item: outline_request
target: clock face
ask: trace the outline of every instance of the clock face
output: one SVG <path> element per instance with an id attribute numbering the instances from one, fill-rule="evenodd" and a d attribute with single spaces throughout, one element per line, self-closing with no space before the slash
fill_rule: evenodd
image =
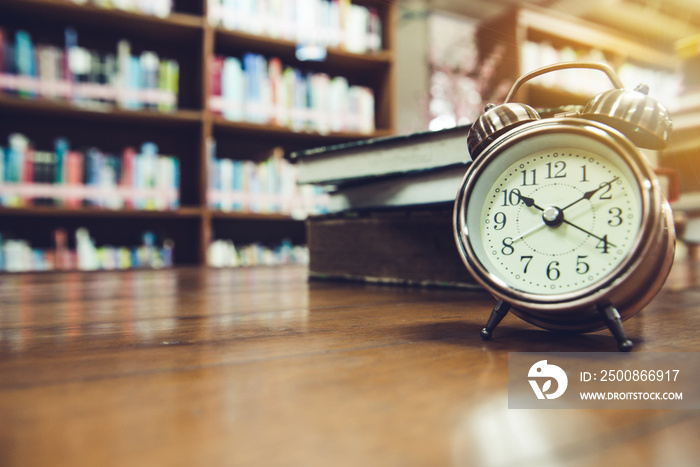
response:
<path id="1" fill-rule="evenodd" d="M 541 295 L 555 295 L 580 291 L 609 278 L 625 259 L 629 258 L 637 244 L 644 211 L 642 195 L 637 179 L 627 163 L 612 147 L 596 139 L 578 134 L 559 134 L 551 132 L 509 146 L 494 158 L 477 178 L 467 204 L 466 223 L 470 243 L 479 261 L 494 280 L 518 291 Z"/>

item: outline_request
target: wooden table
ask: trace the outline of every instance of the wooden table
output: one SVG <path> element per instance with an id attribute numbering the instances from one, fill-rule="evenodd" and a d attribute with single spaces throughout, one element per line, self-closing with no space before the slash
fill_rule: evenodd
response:
<path id="1" fill-rule="evenodd" d="M 614 351 L 617 346 L 608 332 L 567 337 L 539 330 L 508 315 L 489 343 L 478 337 L 494 301 L 482 292 L 409 288 L 334 282 L 307 282 L 304 267 L 227 270 L 183 269 L 164 271 L 0 275 L 0 466 L 110 466 L 223 466 L 227 465 L 398 466 L 476 465 L 480 466 L 697 465 L 699 457 L 700 412 L 672 410 L 509 410 L 507 406 L 507 357 L 511 351 Z M 678 262 L 663 291 L 648 308 L 624 324 L 638 351 L 700 352 L 700 291 L 692 273 L 698 266 Z"/>

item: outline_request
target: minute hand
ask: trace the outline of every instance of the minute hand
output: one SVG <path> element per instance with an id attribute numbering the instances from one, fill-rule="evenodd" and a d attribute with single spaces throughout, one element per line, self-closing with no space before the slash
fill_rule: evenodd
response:
<path id="1" fill-rule="evenodd" d="M 576 225 L 565 219 L 564 218 L 563 222 L 579 230 L 600 241 L 615 248 L 616 248 L 616 245 L 608 241 L 607 242 L 607 238 L 602 238 L 584 229 L 577 225 Z"/>
<path id="2" fill-rule="evenodd" d="M 601 184 L 598 188 L 591 190 L 587 192 L 580 198 L 565 207 L 561 209 L 562 212 L 567 209 L 581 201 L 585 199 L 590 200 L 594 194 L 606 186 L 610 185 L 619 179 L 619 177 L 615 177 L 615 178 L 605 183 Z"/>

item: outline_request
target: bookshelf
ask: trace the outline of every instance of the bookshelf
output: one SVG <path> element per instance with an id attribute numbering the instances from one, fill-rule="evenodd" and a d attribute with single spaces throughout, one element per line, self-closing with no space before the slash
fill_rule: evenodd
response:
<path id="1" fill-rule="evenodd" d="M 162 111 L 146 108 L 124 108 L 120 105 L 79 105 L 69 100 L 27 99 L 0 90 L 0 146 L 6 147 L 9 134 L 21 133 L 31 140 L 36 150 L 51 151 L 56 137 L 66 138 L 76 148 L 95 147 L 106 153 L 121 154 L 125 147 L 139 147 L 145 142 L 155 142 L 161 154 L 174 155 L 179 161 L 179 207 L 173 210 L 105 209 L 94 207 L 36 206 L 0 207 L 0 231 L 28 241 L 33 248 L 52 249 L 52 232 L 58 228 L 66 229 L 71 237 L 77 228 L 86 227 L 97 245 L 137 245 L 145 231 L 153 232 L 157 238 L 174 240 L 174 265 L 206 265 L 209 245 L 214 240 L 232 240 L 236 246 L 254 242 L 270 245 L 289 239 L 295 245 L 305 243 L 304 221 L 286 214 L 239 211 L 224 212 L 210 207 L 208 164 L 210 141 L 216 141 L 216 157 L 261 162 L 273 151 L 291 151 L 348 141 L 394 134 L 394 78 L 393 38 L 395 3 L 375 0 L 359 0 L 353 3 L 374 9 L 381 21 L 381 50 L 352 52 L 341 45 L 327 46 L 323 61 L 303 61 L 296 58 L 297 42 L 291 39 L 228 29 L 209 18 L 211 0 L 174 0 L 171 13 L 165 17 L 99 7 L 93 3 L 77 4 L 67 0 L 8 0 L 0 3 L 0 25 L 11 37 L 20 29 L 28 32 L 35 44 L 63 45 L 65 28 L 70 27 L 77 31 L 80 46 L 103 54 L 114 53 L 120 40 L 128 39 L 134 56 L 150 50 L 179 64 L 179 90 L 176 109 Z M 260 54 L 267 59 L 274 57 L 304 73 L 320 73 L 344 77 L 349 84 L 370 88 L 374 96 L 374 130 L 370 132 L 350 131 L 319 132 L 309 127 L 298 129 L 267 123 L 228 120 L 210 109 L 212 59 L 216 56 L 240 56 L 246 53 Z"/>
<path id="2" fill-rule="evenodd" d="M 651 95 L 664 103 L 678 94 L 681 83 L 678 62 L 670 48 L 649 46 L 639 39 L 599 25 L 552 11 L 529 5 L 515 7 L 503 15 L 480 25 L 477 35 L 477 44 L 480 62 L 494 66 L 494 75 L 489 89 L 484 90 L 484 95 L 498 95 L 502 100 L 513 81 L 526 72 L 549 63 L 560 61 L 589 60 L 606 62 L 614 68 L 626 86 L 633 88 L 642 80 L 651 87 Z M 528 103 L 536 108 L 552 108 L 564 105 L 584 105 L 595 95 L 610 88 L 609 80 L 600 72 L 577 70 L 567 76 L 566 72 L 543 76 L 523 86 L 517 95 L 517 100 Z"/>

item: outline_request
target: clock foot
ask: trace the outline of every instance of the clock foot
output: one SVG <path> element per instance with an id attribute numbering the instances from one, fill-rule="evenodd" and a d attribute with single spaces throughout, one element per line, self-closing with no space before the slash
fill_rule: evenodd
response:
<path id="1" fill-rule="evenodd" d="M 506 315 L 510 309 L 510 305 L 502 300 L 498 300 L 491 314 L 485 327 L 481 331 L 481 336 L 484 340 L 488 340 L 492 337 L 492 332 Z"/>
<path id="2" fill-rule="evenodd" d="M 612 305 L 608 304 L 609 305 L 600 306 L 599 309 L 605 323 L 618 342 L 618 348 L 620 351 L 627 352 L 631 350 L 633 346 L 633 342 L 629 339 L 627 337 L 622 324 L 619 313 Z"/>

